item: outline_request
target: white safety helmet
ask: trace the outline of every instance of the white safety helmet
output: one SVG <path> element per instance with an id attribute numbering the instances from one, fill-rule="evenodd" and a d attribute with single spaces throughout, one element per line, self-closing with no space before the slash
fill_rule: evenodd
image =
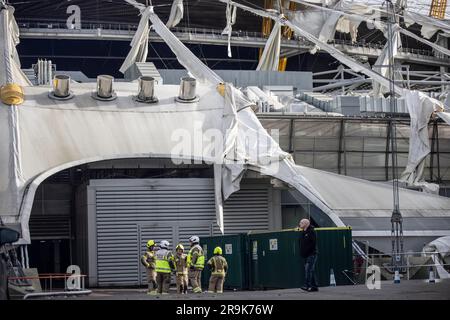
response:
<path id="1" fill-rule="evenodd" d="M 162 240 L 160 243 L 159 247 L 165 249 L 169 249 L 170 243 L 166 240 Z"/>
<path id="2" fill-rule="evenodd" d="M 199 243 L 200 241 L 199 237 L 197 236 L 192 236 L 189 238 L 189 242 L 194 243 Z"/>

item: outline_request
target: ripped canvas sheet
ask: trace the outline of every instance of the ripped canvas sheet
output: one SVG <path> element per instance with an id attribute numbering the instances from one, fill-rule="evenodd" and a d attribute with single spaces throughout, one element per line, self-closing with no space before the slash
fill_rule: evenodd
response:
<path id="1" fill-rule="evenodd" d="M 10 6 L 5 7 L 0 7 L 0 29 L 1 27 L 0 36 L 0 63 L 4 65 L 0 69 L 0 85 L 8 83 L 15 83 L 22 86 L 28 86 L 33 85 L 22 71 L 20 62 L 16 47 L 20 43 L 19 34 L 19 28 L 14 17 L 14 8 Z"/>
<path id="2" fill-rule="evenodd" d="M 405 90 L 405 99 L 411 119 L 410 128 L 409 152 L 408 157 L 408 162 L 404 172 L 402 174 L 400 180 L 405 181 L 408 185 L 415 186 L 421 186 L 430 192 L 436 192 L 436 185 L 425 183 L 423 180 L 423 173 L 425 165 L 425 158 L 430 152 L 430 145 L 428 129 L 428 122 L 433 112 L 443 110 L 443 104 L 436 100 L 429 97 L 422 92 Z"/>
<path id="3" fill-rule="evenodd" d="M 178 25 L 179 23 L 183 18 L 184 13 L 183 0 L 174 0 L 172 4 L 170 13 L 169 18 L 166 24 L 167 28 L 172 28 Z"/>
<path id="4" fill-rule="evenodd" d="M 146 7 L 141 13 L 141 18 L 139 23 L 138 28 L 130 44 L 131 48 L 128 54 L 119 71 L 124 74 L 135 62 L 145 62 L 147 58 L 148 50 L 148 40 L 150 31 L 149 22 L 149 18 L 151 11 L 151 7 Z"/>
<path id="5" fill-rule="evenodd" d="M 232 28 L 236 21 L 237 9 L 236 11 L 237 8 L 228 3 L 226 9 L 226 14 L 227 24 L 225 28 L 222 32 L 223 35 L 227 35 L 228 37 L 227 53 L 230 58 L 232 57 L 231 46 L 231 44 Z"/>
<path id="6" fill-rule="evenodd" d="M 281 25 L 278 23 L 276 23 L 272 30 L 268 40 L 267 41 L 262 54 L 256 70 L 267 71 L 278 71 L 280 55 L 281 41 Z"/>

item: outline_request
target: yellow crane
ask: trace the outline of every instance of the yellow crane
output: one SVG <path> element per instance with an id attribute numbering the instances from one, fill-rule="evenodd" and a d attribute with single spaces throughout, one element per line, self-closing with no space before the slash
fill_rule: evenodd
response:
<path id="1" fill-rule="evenodd" d="M 430 8 L 429 16 L 438 19 L 444 19 L 445 17 L 446 10 L 447 6 L 447 0 L 432 0 L 432 2 Z"/>

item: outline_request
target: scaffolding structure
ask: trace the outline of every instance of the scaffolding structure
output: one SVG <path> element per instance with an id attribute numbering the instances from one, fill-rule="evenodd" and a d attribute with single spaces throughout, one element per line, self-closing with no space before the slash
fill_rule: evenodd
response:
<path id="1" fill-rule="evenodd" d="M 430 8 L 429 16 L 437 19 L 441 19 L 441 20 L 445 18 L 445 16 L 447 5 L 447 0 L 432 0 L 432 2 Z"/>

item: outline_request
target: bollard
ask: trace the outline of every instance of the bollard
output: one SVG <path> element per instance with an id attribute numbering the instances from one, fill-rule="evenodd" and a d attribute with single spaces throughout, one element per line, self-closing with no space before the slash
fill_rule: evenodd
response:
<path id="1" fill-rule="evenodd" d="M 336 285 L 335 277 L 333 268 L 331 268 L 330 271 L 330 286 L 331 286 L 335 287 Z"/>
<path id="2" fill-rule="evenodd" d="M 428 283 L 434 283 L 436 282 L 435 279 L 434 271 L 432 266 L 430 266 L 429 269 L 429 278 Z"/>
<path id="3" fill-rule="evenodd" d="M 399 282 L 400 284 L 400 275 L 398 269 L 396 269 L 395 272 L 394 279 L 394 283 L 398 284 Z"/>

